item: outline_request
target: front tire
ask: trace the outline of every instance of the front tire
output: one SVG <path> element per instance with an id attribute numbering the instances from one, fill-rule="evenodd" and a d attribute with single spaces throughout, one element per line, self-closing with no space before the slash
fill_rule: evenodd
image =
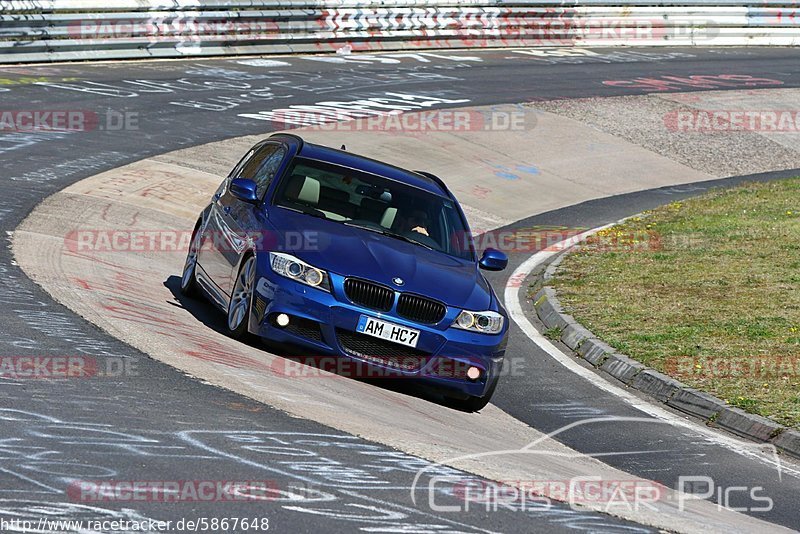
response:
<path id="1" fill-rule="evenodd" d="M 499 377 L 495 377 L 487 390 L 485 395 L 481 397 L 471 396 L 466 399 L 456 401 L 458 407 L 464 411 L 469 412 L 478 412 L 488 405 L 494 393 L 499 381 Z"/>
<path id="2" fill-rule="evenodd" d="M 248 333 L 248 331 L 255 279 L 256 269 L 256 260 L 255 256 L 250 255 L 243 261 L 238 272 L 229 304 L 227 319 L 227 324 L 228 334 L 235 339 L 243 339 Z"/>

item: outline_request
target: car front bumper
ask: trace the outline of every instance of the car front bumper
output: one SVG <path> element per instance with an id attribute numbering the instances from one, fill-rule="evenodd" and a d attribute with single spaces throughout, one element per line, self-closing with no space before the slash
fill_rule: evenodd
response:
<path id="1" fill-rule="evenodd" d="M 425 325 L 406 320 L 391 313 L 383 313 L 353 304 L 344 297 L 342 289 L 343 278 L 334 274 L 330 275 L 333 293 L 311 287 L 278 275 L 267 269 L 258 280 L 254 298 L 250 330 L 261 337 L 274 342 L 298 346 L 308 353 L 301 355 L 310 359 L 324 357 L 354 361 L 359 365 L 335 366 L 343 374 L 361 378 L 375 378 L 379 377 L 413 379 L 455 395 L 481 397 L 486 394 L 494 380 L 501 375 L 505 353 L 508 325 L 500 334 L 492 335 L 475 333 L 448 327 L 460 310 L 450 309 L 444 319 L 438 325 Z M 355 332 L 357 324 L 362 314 L 421 331 L 416 349 Z M 477 380 L 469 380 L 464 373 L 469 366 L 480 368 L 481 374 Z M 289 325 L 281 327 L 274 320 L 281 313 L 290 317 Z"/>

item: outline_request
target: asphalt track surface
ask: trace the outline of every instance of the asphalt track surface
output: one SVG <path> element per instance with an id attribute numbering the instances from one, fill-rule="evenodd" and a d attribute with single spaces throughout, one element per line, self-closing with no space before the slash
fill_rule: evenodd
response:
<path id="1" fill-rule="evenodd" d="M 197 381 L 140 354 L 55 303 L 14 266 L 9 249 L 0 250 L 1 356 L 88 354 L 109 365 L 127 365 L 136 369 L 126 377 L 77 380 L 0 380 L 0 517 L 128 518 L 147 517 L 168 520 L 233 517 L 269 518 L 273 531 L 349 532 L 361 527 L 375 531 L 433 532 L 615 531 L 648 530 L 604 515 L 575 512 L 562 505 L 547 509 L 530 505 L 519 511 L 473 510 L 457 514 L 437 514 L 427 506 L 413 508 L 407 489 L 415 472 L 427 462 L 283 413 Z M 334 57 L 332 61 L 301 58 L 274 58 L 290 65 L 244 64 L 235 59 L 0 68 L 0 110 L 88 110 L 98 114 L 101 126 L 91 131 L 68 133 L 1 133 L 0 156 L 4 179 L 0 185 L 0 228 L 9 233 L 39 201 L 77 180 L 148 156 L 229 137 L 271 131 L 273 123 L 238 116 L 289 105 L 386 97 L 387 92 L 416 94 L 453 102 L 440 107 L 510 103 L 544 99 L 643 94 L 658 89 L 676 91 L 800 86 L 799 53 L 790 49 L 660 49 L 594 52 L 598 55 L 576 59 L 537 57 L 509 51 L 451 52 L 416 57 L 380 56 L 391 60 Z M 752 515 L 788 527 L 800 526 L 798 479 L 694 436 L 663 424 L 614 422 L 580 427 L 556 437 L 567 445 L 587 454 L 603 453 L 602 460 L 631 473 L 675 487 L 678 475 L 710 475 L 720 488 L 761 485 L 775 503 L 773 510 Z M 549 433 L 579 418 L 643 414 L 563 369 L 514 328 L 508 352 L 526 357 L 526 375 L 503 379 L 493 403 L 536 429 Z M 82 502 L 65 494 L 71 480 L 98 480 L 111 477 L 115 480 L 265 480 L 276 488 L 272 499 L 261 502 L 162 503 Z M 544 214 L 511 226 L 551 225 L 588 228 L 703 191 L 701 187 L 672 188 L 603 199 Z M 728 506 L 754 505 L 735 493 Z M 500 274 L 492 280 L 501 295 L 506 279 Z M 506 276 L 528 255 L 515 255 Z M 130 128 L 113 128 L 126 113 Z M 457 498 L 442 492 L 440 505 Z"/>

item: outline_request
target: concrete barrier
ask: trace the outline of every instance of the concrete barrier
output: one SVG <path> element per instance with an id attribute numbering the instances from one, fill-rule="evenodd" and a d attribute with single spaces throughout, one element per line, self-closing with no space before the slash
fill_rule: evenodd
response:
<path id="1" fill-rule="evenodd" d="M 503 1 L 499 0 L 218 0 L 29 0 L 0 2 L 0 63 L 10 63 L 100 59 L 157 58 L 250 54 L 266 54 L 525 46 L 794 45 L 800 42 L 797 8 L 786 2 L 767 0 L 756 4 L 729 0 L 587 0 L 575 3 L 546 0 Z"/>

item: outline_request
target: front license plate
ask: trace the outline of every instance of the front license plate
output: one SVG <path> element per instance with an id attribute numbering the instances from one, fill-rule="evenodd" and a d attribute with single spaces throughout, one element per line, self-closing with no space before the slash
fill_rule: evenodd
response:
<path id="1" fill-rule="evenodd" d="M 420 331 L 370 317 L 365 315 L 361 315 L 357 327 L 358 332 L 411 347 L 416 347 L 419 337 Z"/>

